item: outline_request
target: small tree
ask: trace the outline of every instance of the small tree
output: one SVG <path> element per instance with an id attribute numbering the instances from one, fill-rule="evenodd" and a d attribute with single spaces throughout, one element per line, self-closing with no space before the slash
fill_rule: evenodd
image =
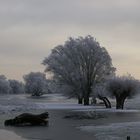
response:
<path id="1" fill-rule="evenodd" d="M 10 93 L 8 92 L 11 90 L 9 82 L 5 76 L 4 75 L 0 75 L 0 94 Z"/>
<path id="2" fill-rule="evenodd" d="M 91 36 L 86 36 L 85 38 L 81 37 L 75 39 L 73 38 L 68 38 L 70 39 L 64 43 L 66 44 L 57 46 L 52 50 L 52 52 L 49 57 L 45 58 L 43 62 L 43 63 L 46 67 L 46 72 L 51 72 L 53 73 L 53 77 L 60 85 L 64 85 L 64 87 L 68 87 L 68 90 L 69 88 L 71 92 L 64 92 L 68 94 L 69 94 L 70 97 L 74 97 L 78 98 L 80 104 L 84 98 L 84 105 L 88 105 L 89 103 L 89 98 L 92 91 L 92 89 L 93 85 L 97 82 L 103 81 L 106 77 L 112 74 L 115 70 L 113 66 L 112 65 L 112 61 L 107 51 L 104 47 L 101 47 L 99 43 Z"/>
<path id="3" fill-rule="evenodd" d="M 47 93 L 47 84 L 46 75 L 44 73 L 38 72 L 32 72 L 28 74 L 24 76 L 23 76 L 25 83 L 25 89 L 26 93 L 29 93 L 33 96 L 40 96 L 44 94 L 45 93 Z"/>
<path id="4" fill-rule="evenodd" d="M 114 78 L 109 80 L 107 84 L 107 90 L 108 90 L 111 97 L 115 97 L 116 99 L 116 109 L 123 109 L 124 107 L 124 103 L 126 98 L 132 98 L 137 92 L 138 94 L 139 85 L 140 87 L 140 82 L 129 75 L 128 76 L 114 77 Z"/>
<path id="5" fill-rule="evenodd" d="M 9 80 L 9 83 L 11 88 L 10 93 L 15 94 L 24 93 L 25 92 L 24 88 L 24 84 L 23 83 L 18 81 L 19 80 Z"/>

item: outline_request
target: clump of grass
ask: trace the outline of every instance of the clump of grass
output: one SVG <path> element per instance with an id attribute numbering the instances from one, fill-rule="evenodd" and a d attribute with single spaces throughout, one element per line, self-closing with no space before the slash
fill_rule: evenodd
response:
<path id="1" fill-rule="evenodd" d="M 77 112 L 72 112 L 68 113 L 65 117 L 64 115 L 64 118 L 69 119 L 94 119 L 105 118 L 105 115 L 103 115 L 99 113 L 98 113 L 95 111 L 85 111 L 87 112 L 80 111 L 82 112 L 79 111 Z"/>

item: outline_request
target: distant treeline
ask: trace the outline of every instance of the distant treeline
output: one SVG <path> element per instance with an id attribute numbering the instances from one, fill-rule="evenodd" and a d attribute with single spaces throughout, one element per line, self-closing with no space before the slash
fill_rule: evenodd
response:
<path id="1" fill-rule="evenodd" d="M 10 93 L 14 94 L 25 93 L 25 90 L 23 82 L 17 81 L 19 80 L 14 80 L 10 79 L 8 80 L 4 75 L 0 75 L 0 94 L 6 94 Z"/>

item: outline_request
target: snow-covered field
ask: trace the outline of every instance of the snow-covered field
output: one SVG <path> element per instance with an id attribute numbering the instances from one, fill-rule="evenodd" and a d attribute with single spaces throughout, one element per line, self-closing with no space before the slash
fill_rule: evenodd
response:
<path id="1" fill-rule="evenodd" d="M 32 98 L 28 95 L 0 95 L 0 113 L 10 113 L 16 111 L 27 111 L 33 109 L 70 109 L 77 109 L 75 110 L 81 109 L 79 110 L 83 109 L 83 111 L 85 111 L 91 109 L 91 110 L 93 109 L 97 111 L 115 112 L 136 112 L 140 110 L 140 97 L 134 98 L 136 99 L 127 100 L 125 104 L 125 108 L 123 111 L 121 110 L 116 110 L 115 108 L 111 109 L 105 109 L 105 107 L 103 106 L 88 106 L 78 105 L 76 99 L 68 99 L 60 94 L 50 94 L 39 98 Z"/>
<path id="2" fill-rule="evenodd" d="M 6 116 L 13 114 L 14 117 L 16 115 L 14 114 L 19 114 L 25 112 L 44 110 L 50 111 L 52 116 L 50 120 L 52 127 L 44 132 L 41 131 L 45 129 L 39 130 L 41 129 L 40 127 L 38 131 L 39 131 L 44 134 L 38 134 L 45 137 L 45 135 L 56 136 L 53 134 L 51 135 L 52 131 L 53 132 L 61 131 L 58 129 L 62 129 L 62 133 L 64 130 L 67 135 L 71 133 L 66 131 L 71 131 L 72 135 L 73 135 L 72 139 L 77 140 L 76 137 L 77 137 L 82 140 L 85 138 L 88 140 L 92 139 L 93 136 L 95 140 L 125 140 L 127 135 L 131 136 L 132 140 L 139 140 L 140 134 L 140 97 L 126 101 L 124 110 L 117 110 L 113 107 L 112 109 L 107 109 L 103 106 L 87 106 L 79 105 L 77 104 L 77 100 L 73 99 L 68 99 L 65 97 L 59 94 L 51 94 L 49 95 L 45 95 L 44 97 L 36 98 L 31 98 L 30 96 L 26 95 L 0 95 L 0 113 L 2 117 L 3 113 Z M 98 114 L 102 116 L 96 120 L 92 119 L 88 120 L 87 119 L 83 120 L 78 120 L 80 121 L 69 119 L 64 119 L 65 111 L 70 112 L 75 112 L 79 113 L 83 112 L 88 114 L 89 116 L 89 112 L 93 112 L 90 114 L 94 115 Z M 18 132 L 18 134 L 23 135 L 21 134 L 26 135 L 27 131 L 23 129 L 22 131 Z M 3 131 L 1 129 L 0 133 L 0 140 L 4 140 L 1 137 L 5 135 L 6 131 L 5 131 L 4 135 L 1 135 Z M 61 124 L 64 123 L 60 128 L 57 124 L 57 117 L 59 118 L 58 121 L 58 125 L 61 121 Z M 76 135 L 81 135 L 81 138 L 80 138 Z M 7 132 L 7 136 L 8 134 L 13 135 L 8 132 Z M 72 128 L 67 127 L 72 125 Z M 20 137 L 16 138 L 20 140 Z M 48 134 L 45 133 L 48 131 Z M 52 123 L 54 121 L 56 123 Z M 0 121 L 1 123 L 3 120 Z M 56 134 L 59 135 L 59 133 Z M 92 138 L 91 136 L 92 133 Z"/>
<path id="3" fill-rule="evenodd" d="M 33 110 L 46 109 L 46 110 L 53 109 L 91 109 L 94 107 L 92 106 L 88 106 L 78 105 L 76 100 L 74 99 L 68 99 L 65 97 L 59 94 L 50 94 L 52 95 L 48 95 L 41 97 L 31 97 L 28 95 L 0 95 L 0 114 L 6 113 L 7 114 L 15 112 L 21 112 Z"/>

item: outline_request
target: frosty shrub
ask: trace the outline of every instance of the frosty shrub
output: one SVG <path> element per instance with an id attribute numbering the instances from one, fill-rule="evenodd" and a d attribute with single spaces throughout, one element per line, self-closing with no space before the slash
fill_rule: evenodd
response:
<path id="1" fill-rule="evenodd" d="M 44 59 L 43 63 L 46 67 L 45 71 L 47 72 L 51 72 L 53 75 L 53 79 L 56 81 L 65 88 L 65 92 L 64 93 L 70 97 L 74 97 L 78 98 L 80 104 L 84 98 L 84 105 L 88 105 L 89 103 L 89 98 L 92 91 L 92 86 L 97 82 L 99 82 L 103 80 L 108 76 L 113 74 L 115 70 L 115 69 L 112 65 L 112 61 L 107 51 L 104 47 L 101 47 L 99 43 L 91 36 L 89 35 L 90 36 L 83 37 L 79 37 L 75 39 L 74 38 L 70 38 L 63 44 L 65 45 L 59 45 L 54 48 L 51 53 L 48 57 Z"/>
<path id="2" fill-rule="evenodd" d="M 25 92 L 24 85 L 23 83 L 18 81 L 19 80 L 9 80 L 9 83 L 11 88 L 10 93 L 15 94 L 24 93 Z"/>
<path id="3" fill-rule="evenodd" d="M 127 98 L 131 98 L 138 93 L 139 88 L 140 86 L 140 82 L 132 77 L 133 76 L 128 75 L 128 76 L 115 77 L 109 80 L 107 84 L 107 90 L 109 91 L 109 95 L 112 97 L 115 97 L 116 99 L 116 109 L 123 109 L 125 100 Z"/>
<path id="4" fill-rule="evenodd" d="M 24 76 L 23 76 L 25 83 L 25 89 L 26 93 L 28 93 L 32 95 L 33 96 L 40 96 L 44 94 L 45 93 L 47 93 L 47 82 L 45 74 L 40 72 L 32 72 L 28 74 Z"/>

